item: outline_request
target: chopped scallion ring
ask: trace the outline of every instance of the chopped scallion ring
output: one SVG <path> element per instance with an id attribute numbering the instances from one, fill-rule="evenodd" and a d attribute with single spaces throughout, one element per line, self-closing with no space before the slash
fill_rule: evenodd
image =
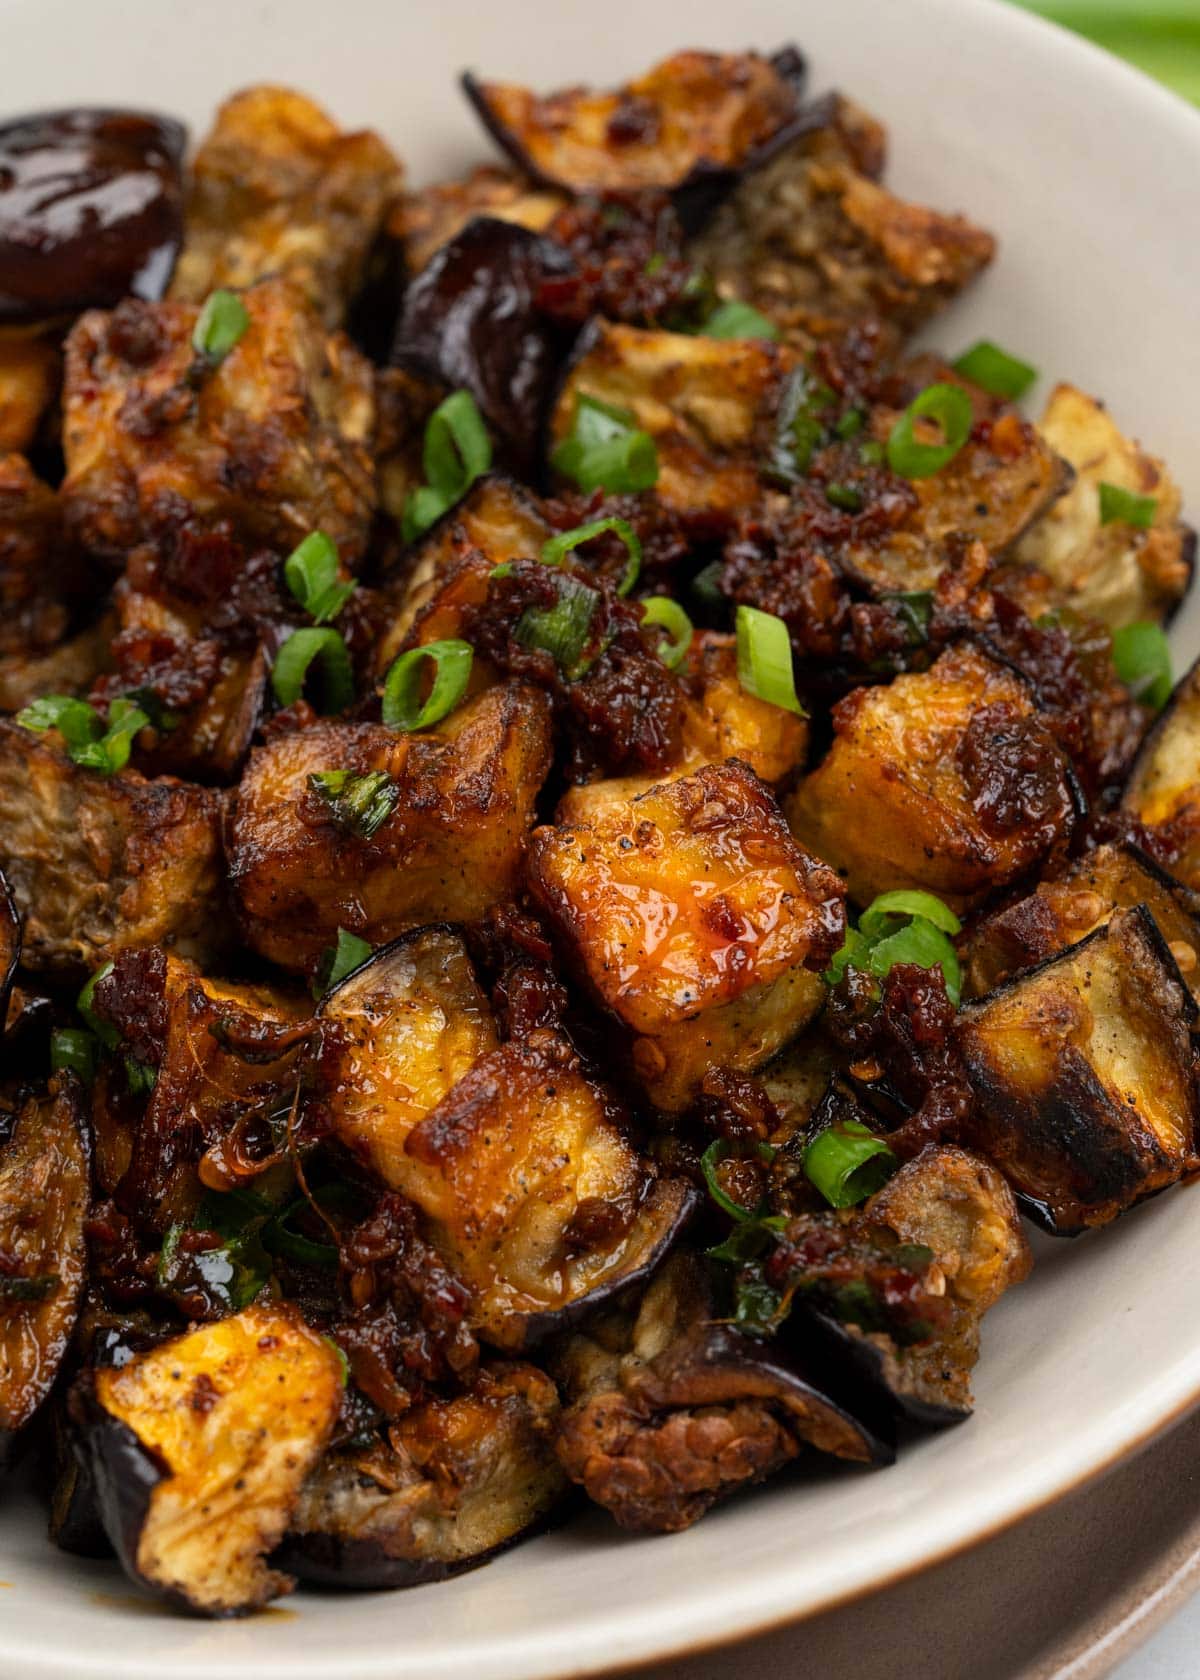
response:
<path id="1" fill-rule="evenodd" d="M 339 926 L 336 947 L 326 947 L 320 959 L 311 989 L 314 997 L 318 1000 L 368 960 L 375 948 L 366 940 Z"/>
<path id="2" fill-rule="evenodd" d="M 600 488 L 616 493 L 631 493 L 653 487 L 658 479 L 659 466 L 657 448 L 651 435 L 637 427 L 634 414 L 584 394 L 578 396 L 570 432 L 551 453 L 551 466 L 587 492 Z"/>
<path id="3" fill-rule="evenodd" d="M 690 648 L 693 635 L 693 625 L 683 607 L 669 597 L 650 597 L 643 602 L 643 624 L 659 625 L 668 633 L 656 646 L 658 658 L 670 669 L 675 669 L 685 658 Z"/>
<path id="4" fill-rule="evenodd" d="M 557 578 L 557 600 L 551 608 L 527 607 L 513 629 L 514 638 L 525 647 L 537 649 L 550 653 L 570 681 L 584 674 L 589 662 L 585 657 L 585 651 L 592 636 L 593 619 L 601 597 L 597 591 L 567 573 Z"/>
<path id="5" fill-rule="evenodd" d="M 969 396 L 960 387 L 946 383 L 938 383 L 928 387 L 917 396 L 895 423 L 887 441 L 887 460 L 893 472 L 909 479 L 921 479 L 932 475 L 947 465 L 967 441 L 973 425 L 973 410 Z M 933 444 L 920 441 L 915 428 L 920 421 L 933 421 L 941 427 L 943 443 Z"/>
<path id="6" fill-rule="evenodd" d="M 607 532 L 611 532 L 620 538 L 627 551 L 627 563 L 617 588 L 618 595 L 627 596 L 636 583 L 641 569 L 642 550 L 640 541 L 628 522 L 618 517 L 605 517 L 547 539 L 542 549 L 541 558 L 544 563 L 558 566 L 563 563 L 567 554 L 579 546 Z"/>
<path id="7" fill-rule="evenodd" d="M 1166 635 L 1158 624 L 1139 622 L 1115 630 L 1112 637 L 1112 652 L 1113 664 L 1119 678 L 1129 689 L 1134 698 L 1157 710 L 1161 710 L 1171 695 L 1173 684 L 1170 650 Z"/>
<path id="8" fill-rule="evenodd" d="M 780 331 L 774 322 L 752 306 L 740 300 L 734 299 L 720 304 L 707 319 L 702 329 L 703 336 L 721 339 L 760 339 L 774 341 L 780 339 Z"/>
<path id="9" fill-rule="evenodd" d="M 885 1142 L 859 1122 L 847 1119 L 821 1132 L 806 1146 L 803 1159 L 805 1174 L 833 1208 L 845 1208 L 857 1205 L 882 1187 L 897 1169 L 896 1158 Z"/>
<path id="10" fill-rule="evenodd" d="M 356 588 L 355 581 L 338 582 L 339 558 L 337 549 L 330 538 L 320 531 L 313 531 L 297 546 L 285 561 L 285 580 L 290 593 L 318 624 L 331 620 L 338 614 Z"/>
<path id="11" fill-rule="evenodd" d="M 953 363 L 954 371 L 989 393 L 1014 402 L 1019 400 L 1035 382 L 1038 376 L 1037 368 L 1013 356 L 991 341 L 981 339 Z"/>
<path id="12" fill-rule="evenodd" d="M 322 710 L 326 713 L 341 712 L 354 700 L 353 673 L 345 641 L 339 632 L 331 628 L 305 628 L 293 632 L 278 650 L 272 670 L 272 685 L 276 698 L 282 706 L 289 706 L 300 698 L 311 666 L 317 662 L 322 682 Z"/>
<path id="13" fill-rule="evenodd" d="M 952 910 L 939 899 L 927 892 L 915 889 L 897 889 L 877 896 L 859 919 L 860 931 L 869 936 L 883 932 L 887 915 L 905 915 L 923 918 L 946 934 L 957 935 L 961 930 L 961 922 Z"/>
<path id="14" fill-rule="evenodd" d="M 53 1072 L 68 1070 L 79 1076 L 85 1083 L 90 1082 L 95 1073 L 97 1054 L 97 1039 L 92 1033 L 83 1029 L 59 1028 L 52 1031 L 50 1046 L 50 1065 Z"/>
<path id="15" fill-rule="evenodd" d="M 394 661 L 385 678 L 382 700 L 382 719 L 387 726 L 407 733 L 431 727 L 447 716 L 458 706 L 467 689 L 473 662 L 473 650 L 470 644 L 458 639 L 445 639 L 409 650 Z M 432 683 L 425 699 L 421 700 L 426 660 L 433 663 Z"/>
<path id="16" fill-rule="evenodd" d="M 243 336 L 249 325 L 250 317 L 240 297 L 229 289 L 217 289 L 210 294 L 202 307 L 192 334 L 192 348 L 214 366 L 222 362 Z"/>
<path id="17" fill-rule="evenodd" d="M 790 638 L 785 623 L 774 615 L 746 605 L 738 605 L 736 619 L 737 670 L 740 685 L 746 693 L 801 716 L 806 715 L 796 695 Z"/>
<path id="18" fill-rule="evenodd" d="M 313 773 L 308 776 L 308 788 L 326 801 L 334 818 L 341 827 L 363 839 L 370 839 L 388 818 L 398 802 L 399 786 L 385 770 L 354 774 L 346 769 Z"/>
<path id="19" fill-rule="evenodd" d="M 1158 503 L 1156 497 L 1145 495 L 1102 481 L 1099 486 L 1099 503 L 1100 521 L 1102 525 L 1118 522 L 1142 529 L 1150 528 L 1157 511 Z"/>
<path id="20" fill-rule="evenodd" d="M 489 470 L 492 460 L 492 444 L 480 411 L 469 390 L 454 391 L 432 413 L 426 425 L 423 444 L 423 468 L 427 483 L 409 494 L 402 514 L 402 535 L 406 541 L 414 541 L 464 495 L 472 483 Z"/>
<path id="21" fill-rule="evenodd" d="M 93 1007 L 94 992 L 98 983 L 113 972 L 114 964 L 110 959 L 92 974 L 79 993 L 76 1002 L 77 1011 L 91 1032 L 108 1048 L 113 1049 L 120 1043 L 120 1036 L 115 1027 L 95 1014 Z"/>

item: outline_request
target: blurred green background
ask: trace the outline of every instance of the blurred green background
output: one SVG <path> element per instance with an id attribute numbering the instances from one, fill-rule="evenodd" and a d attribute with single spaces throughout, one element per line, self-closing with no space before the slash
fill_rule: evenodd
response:
<path id="1" fill-rule="evenodd" d="M 1114 0 L 1015 0 L 1020 4 L 1076 31 L 1147 72 L 1200 106 L 1200 0 Z"/>

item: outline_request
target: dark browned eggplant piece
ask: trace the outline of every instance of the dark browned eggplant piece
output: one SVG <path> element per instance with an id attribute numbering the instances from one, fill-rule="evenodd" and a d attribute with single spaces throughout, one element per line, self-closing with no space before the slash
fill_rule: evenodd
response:
<path id="1" fill-rule="evenodd" d="M 515 469 L 527 478 L 533 476 L 546 410 L 571 335 L 538 311 L 537 294 L 544 280 L 574 272 L 574 263 L 560 245 L 520 226 L 492 217 L 477 217 L 436 254 L 406 292 L 392 352 L 392 363 L 408 372 L 471 392 L 496 440 Z"/>
<path id="2" fill-rule="evenodd" d="M 12 1135 L 0 1151 L 0 1463 L 48 1395 L 68 1347 L 76 1319 L 85 1271 L 84 1223 L 89 1202 L 89 1168 L 81 1088 L 70 1074 L 61 1074 L 48 1096 L 30 1096 L 20 1109 Z"/>
<path id="3" fill-rule="evenodd" d="M 48 1536 L 57 1548 L 76 1556 L 95 1558 L 111 1557 L 114 1552 L 104 1528 L 90 1474 L 75 1452 L 64 1400 L 54 1401 L 51 1426 L 53 1463 L 49 1505 Z"/>
<path id="4" fill-rule="evenodd" d="M 1138 1201 L 1196 1169 L 1196 1067 L 1192 1036 L 1198 1009 L 1149 910 L 1142 906 L 1120 911 L 1085 939 L 962 1010 L 957 1038 L 977 1099 L 970 1141 L 998 1165 L 1030 1210 L 1054 1233 L 1067 1235 L 1108 1222 Z"/>
<path id="5" fill-rule="evenodd" d="M 0 329 L 0 455 L 11 452 L 27 453 L 34 444 L 44 417 L 57 392 L 61 375 L 61 354 L 53 334 L 40 335 L 28 328 Z"/>
<path id="6" fill-rule="evenodd" d="M 246 1613 L 295 1585 L 263 1561 L 285 1533 L 305 1481 L 329 1441 L 343 1398 L 343 1365 L 334 1345 L 307 1327 L 293 1306 L 273 1304 L 254 1307 L 141 1353 L 124 1364 L 86 1371 L 71 1393 L 70 1407 L 79 1449 L 94 1483 L 105 1530 L 130 1578 L 188 1609 L 216 1617 Z"/>
<path id="7" fill-rule="evenodd" d="M 558 191 L 542 189 L 508 167 L 486 164 L 478 166 L 466 176 L 432 184 L 402 197 L 389 219 L 388 232 L 401 244 L 406 270 L 411 277 L 420 272 L 437 251 L 477 217 L 486 216 L 520 224 L 534 232 L 543 232 L 568 200 Z"/>
<path id="8" fill-rule="evenodd" d="M 561 1405 L 553 1382 L 532 1365 L 496 1361 L 483 1367 L 467 1393 L 449 1399 L 435 1398 L 403 1414 L 373 1443 L 330 1452 L 305 1484 L 286 1539 L 271 1561 L 307 1581 L 348 1589 L 402 1588 L 445 1578 L 483 1564 L 545 1519 L 568 1485 L 552 1446 Z"/>
<path id="9" fill-rule="evenodd" d="M 658 1177 L 641 1159 L 615 1117 L 613 1100 L 587 1077 L 565 1040 L 549 1030 L 497 1047 L 490 1014 L 458 934 L 435 926 L 406 936 L 375 956 L 324 999 L 319 1014 L 328 1027 L 319 1062 L 320 1083 L 339 1138 L 424 1211 L 438 1252 L 476 1293 L 471 1315 L 478 1330 L 496 1345 L 516 1349 L 559 1327 L 651 1269 L 666 1252 L 693 1206 L 693 1192 L 679 1181 Z"/>
<path id="10" fill-rule="evenodd" d="M 1177 683 L 1165 708 L 1148 733 L 1133 764 L 1122 798 L 1122 809 L 1147 830 L 1155 854 L 1186 886 L 1200 891 L 1200 661 L 1196 662 Z"/>
<path id="11" fill-rule="evenodd" d="M 924 1250 L 932 1266 L 927 1284 L 944 1297 L 945 1319 L 932 1336 L 914 1341 L 894 1334 L 868 1316 L 862 1321 L 857 1300 L 848 1312 L 804 1302 L 802 1292 L 793 1297 L 793 1319 L 807 1339 L 813 1337 L 835 1369 L 843 1368 L 850 1383 L 864 1383 L 907 1420 L 937 1427 L 961 1421 L 974 1408 L 969 1374 L 979 1358 L 981 1319 L 1008 1288 L 1026 1278 L 1033 1262 L 1013 1194 L 1003 1176 L 988 1161 L 952 1145 L 930 1145 L 906 1165 L 847 1222 L 847 1230 L 888 1246 L 882 1250 L 903 1256 L 907 1247 Z"/>
<path id="12" fill-rule="evenodd" d="M 16 902 L 4 872 L 0 869 L 0 1035 L 4 1032 L 7 1020 L 9 1000 L 16 971 L 20 960 L 22 940 L 21 921 Z"/>
<path id="13" fill-rule="evenodd" d="M 1021 541 L 1014 558 L 1021 564 L 1031 566 L 1050 580 L 1052 602 L 1115 629 L 1139 621 L 1164 621 L 1172 617 L 1190 586 L 1195 559 L 1196 533 L 1180 521 L 1182 494 L 1163 463 L 1121 432 L 1102 403 L 1069 385 L 1059 384 L 1051 393 L 1038 428 L 1047 445 L 1074 468 L 1074 483 Z M 1098 488 L 1103 481 L 1155 499 L 1151 525 L 1141 529 L 1119 519 L 1102 524 Z"/>
<path id="14" fill-rule="evenodd" d="M 721 55 L 695 51 L 678 52 L 624 87 L 602 93 L 574 86 L 540 97 L 519 86 L 481 82 L 470 72 L 462 76 L 464 91 L 491 135 L 522 171 L 540 183 L 574 192 L 633 190 L 646 187 L 679 188 L 718 173 L 724 179 L 795 120 L 806 75 L 804 57 L 793 47 L 785 47 L 767 58 L 755 53 Z"/>
<path id="15" fill-rule="evenodd" d="M 668 1261 L 637 1304 L 602 1314 L 558 1348 L 553 1366 L 568 1405 L 559 1432 L 558 1453 L 569 1475 L 624 1528 L 670 1533 L 690 1526 L 715 1502 L 774 1473 L 807 1446 L 859 1464 L 887 1464 L 893 1451 L 779 1347 L 719 1321 L 703 1263 L 693 1254 L 681 1250 Z"/>
<path id="16" fill-rule="evenodd" d="M 1032 967 L 1078 941 L 1108 920 L 1115 910 L 1144 904 L 1150 911 L 1192 993 L 1200 999 L 1200 895 L 1180 883 L 1136 845 L 1100 845 L 1071 864 L 1065 872 L 1039 884 L 1033 893 L 989 914 L 968 931 L 962 951 L 968 996 L 982 996 L 1019 972 Z"/>
<path id="17" fill-rule="evenodd" d="M 26 116 L 0 128 L 0 322 L 43 320 L 73 314 L 88 307 L 113 305 L 129 294 L 149 300 L 161 297 L 170 279 L 183 234 L 181 167 L 187 131 L 172 119 L 115 109 L 72 109 Z"/>

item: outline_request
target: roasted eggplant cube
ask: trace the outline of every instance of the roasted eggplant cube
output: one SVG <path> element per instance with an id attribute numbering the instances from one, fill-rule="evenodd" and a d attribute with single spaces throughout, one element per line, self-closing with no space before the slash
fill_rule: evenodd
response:
<path id="1" fill-rule="evenodd" d="M 570 87 L 542 96 L 517 85 L 483 82 L 470 75 L 464 77 L 465 90 L 491 135 L 520 168 L 541 183 L 575 192 L 677 187 L 694 174 L 735 169 L 796 117 L 804 63 L 791 48 L 769 56 L 684 51 L 667 58 L 630 83 L 609 92 Z"/>
<path id="2" fill-rule="evenodd" d="M 61 511 L 55 492 L 35 475 L 24 456 L 0 455 L 0 656 L 39 656 L 60 643 L 70 627 L 73 607 L 86 596 L 87 586 L 82 565 L 63 539 Z"/>
<path id="3" fill-rule="evenodd" d="M 70 1075 L 60 1075 L 51 1095 L 29 1097 L 18 1112 L 12 1134 L 0 1150 L 0 1465 L 5 1459 L 17 1435 L 46 1399 L 66 1354 L 74 1328 L 86 1271 L 85 1221 L 89 1206 L 90 1176 L 82 1091 Z"/>
<path id="4" fill-rule="evenodd" d="M 305 1484 L 285 1541 L 273 1560 L 306 1581 L 346 1589 L 400 1588 L 442 1579 L 486 1562 L 548 1516 L 568 1484 L 552 1445 L 560 1407 L 554 1382 L 534 1366 L 498 1360 L 484 1366 L 466 1394 L 434 1399 L 407 1411 L 389 1426 L 386 1439 L 329 1453 Z"/>
<path id="5" fill-rule="evenodd" d="M 977 1099 L 971 1141 L 997 1164 L 1026 1203 L 1054 1231 L 1066 1234 L 1107 1223 L 1127 1208 L 1196 1168 L 1196 1074 L 1191 1032 L 1198 1011 L 1148 910 L 1121 910 L 1089 937 L 963 1010 L 957 1037 Z"/>
<path id="6" fill-rule="evenodd" d="M 834 742 L 820 766 L 804 779 L 785 806 L 799 842 L 842 871 L 851 898 L 864 905 L 884 891 L 900 888 L 927 889 L 960 911 L 1035 866 L 1073 826 L 1079 796 L 1065 757 L 1037 720 L 1036 699 L 1024 679 L 966 643 L 944 653 L 926 673 L 902 675 L 887 686 L 857 688 L 833 708 Z"/>
<path id="7" fill-rule="evenodd" d="M 86 1372 L 70 1396 L 80 1453 L 93 1479 L 106 1532 L 130 1578 L 186 1608 L 212 1617 L 248 1613 L 295 1584 L 263 1561 L 285 1533 L 307 1476 L 321 1458 L 339 1413 L 343 1389 L 342 1360 L 333 1345 L 308 1327 L 293 1307 L 276 1304 L 252 1307 L 137 1355 L 119 1368 L 108 1366 Z"/>
<path id="8" fill-rule="evenodd" d="M 1122 797 L 1122 809 L 1147 830 L 1156 856 L 1167 861 L 1172 872 L 1188 887 L 1200 891 L 1200 660 L 1179 681 L 1160 717 L 1149 731 L 1137 755 Z"/>
<path id="9" fill-rule="evenodd" d="M 1114 911 L 1144 904 L 1150 912 L 1193 996 L 1200 990 L 1200 896 L 1173 878 L 1136 845 L 1103 845 L 1083 855 L 1060 874 L 1039 884 L 1033 893 L 991 913 L 969 930 L 964 954 L 968 993 L 980 997 L 1017 973 L 1034 966 L 1080 940 L 1110 919 Z"/>
<path id="10" fill-rule="evenodd" d="M 1174 612 L 1192 579 L 1195 534 L 1180 522 L 1181 494 L 1162 463 L 1123 435 L 1102 404 L 1070 385 L 1059 384 L 1051 394 L 1039 426 L 1047 445 L 1074 468 L 1074 483 L 1021 542 L 1015 558 L 1049 577 L 1055 603 L 1114 628 L 1145 620 L 1162 621 Z M 1099 491 L 1102 482 L 1154 498 L 1156 505 L 1150 527 L 1142 529 L 1120 520 L 1101 524 Z"/>
<path id="11" fill-rule="evenodd" d="M 841 941 L 845 922 L 841 886 L 833 872 L 795 844 L 768 789 L 743 765 L 709 766 L 598 813 L 596 823 L 538 829 L 531 844 L 528 877 L 531 891 L 555 929 L 564 950 L 595 997 L 631 1034 L 633 1068 L 653 1103 L 672 1112 L 688 1107 L 709 1067 L 755 1070 L 816 1014 L 825 996 L 821 973 Z"/>
<path id="12" fill-rule="evenodd" d="M 159 942 L 200 961 L 220 950 L 228 938 L 223 899 L 218 797 L 210 791 L 168 778 L 150 780 L 129 769 L 109 777 L 73 764 L 51 733 L 39 735 L 0 719 L 0 805 L 8 815 L 4 836 L 6 873 L 24 925 L 24 962 L 29 969 L 73 975 L 94 968 L 121 949 Z"/>
<path id="13" fill-rule="evenodd" d="M 589 329 L 560 394 L 551 422 L 552 444 L 559 444 L 572 430 L 578 398 L 585 395 L 632 414 L 636 425 L 654 439 L 660 464 L 655 492 L 666 508 L 733 519 L 760 495 L 759 469 L 769 446 L 786 379 L 796 363 L 792 353 L 765 340 L 715 338 L 657 331 L 598 321 Z"/>
<path id="14" fill-rule="evenodd" d="M 428 928 L 401 939 L 345 980 L 322 1003 L 323 1039 L 318 1066 L 320 1093 L 340 1141 L 425 1212 L 438 1251 L 474 1290 L 473 1320 L 487 1337 L 502 1346 L 519 1346 L 570 1319 L 573 1314 L 645 1271 L 668 1246 L 693 1200 L 682 1184 L 655 1178 L 616 1121 L 605 1093 L 589 1080 L 563 1040 L 545 1030 L 529 1042 L 497 1046 L 493 1023 L 459 936 L 448 928 Z"/>
<path id="15" fill-rule="evenodd" d="M 837 96 L 814 107 L 808 121 L 798 122 L 796 136 L 749 169 L 690 249 L 697 266 L 712 274 L 720 294 L 744 299 L 777 323 L 788 341 L 806 349 L 821 341 L 840 338 L 857 322 L 876 319 L 884 325 L 883 349 L 894 351 L 912 331 L 944 306 L 989 264 L 996 246 L 992 236 L 960 215 L 946 215 L 898 199 L 872 179 L 881 163 L 878 127 Z"/>
<path id="16" fill-rule="evenodd" d="M 267 958 L 293 970 L 310 970 L 343 926 L 377 945 L 431 919 L 475 920 L 515 893 L 535 799 L 550 765 L 549 704 L 541 690 L 514 684 L 488 690 L 429 734 L 399 734 L 381 725 L 325 723 L 278 738 L 252 754 L 240 784 L 228 842 L 229 871 L 250 944 Z M 310 776 L 333 770 L 387 774 L 399 791 L 391 812 L 368 838 L 343 825 L 333 807 L 308 785 Z"/>
<path id="17" fill-rule="evenodd" d="M 293 281 L 328 329 L 342 326 L 348 304 L 362 285 L 372 245 L 402 186 L 403 169 L 382 139 L 372 131 L 344 132 L 313 101 L 290 89 L 267 85 L 248 88 L 224 103 L 193 161 L 183 247 L 171 287 L 171 297 L 198 305 L 216 288 L 243 288 L 272 274 Z"/>
<path id="18" fill-rule="evenodd" d="M 307 309 L 301 294 L 285 280 L 263 280 L 240 295 L 250 321 L 242 335 L 219 363 L 199 357 L 191 342 L 200 311 L 194 304 L 126 302 L 110 313 L 90 312 L 81 318 L 67 338 L 63 437 L 67 474 L 61 490 L 68 525 L 90 551 L 118 563 L 138 544 L 167 545 L 183 520 L 228 521 L 239 538 L 287 553 L 313 530 L 322 530 L 336 544 L 344 562 L 353 567 L 363 554 L 375 505 L 373 470 L 367 447 L 374 422 L 371 366 L 339 335 L 329 336 Z"/>
<path id="19" fill-rule="evenodd" d="M 449 926 L 415 929 L 378 952 L 323 999 L 319 1010 L 322 1032 L 318 1069 L 323 1097 L 331 1110 L 338 1139 L 388 1185 L 407 1190 L 419 1171 L 405 1147 L 413 1129 L 498 1042 L 488 1003 L 480 988 L 461 936 Z"/>
<path id="20" fill-rule="evenodd" d="M 479 165 L 463 178 L 440 182 L 403 196 L 388 221 L 389 233 L 400 242 L 408 274 L 418 274 L 441 247 L 454 238 L 472 220 L 478 216 L 510 221 L 533 232 L 543 232 L 568 201 L 560 192 L 539 188 L 514 170 L 494 165 Z"/>
<path id="21" fill-rule="evenodd" d="M 640 1302 L 600 1316 L 558 1349 L 555 1368 L 567 1406 L 559 1432 L 558 1453 L 568 1474 L 624 1528 L 645 1532 L 675 1532 L 691 1526 L 717 1501 L 771 1475 L 807 1447 L 861 1464 L 891 1462 L 890 1449 L 774 1346 L 720 1321 L 701 1260 L 680 1250 L 652 1281 Z"/>

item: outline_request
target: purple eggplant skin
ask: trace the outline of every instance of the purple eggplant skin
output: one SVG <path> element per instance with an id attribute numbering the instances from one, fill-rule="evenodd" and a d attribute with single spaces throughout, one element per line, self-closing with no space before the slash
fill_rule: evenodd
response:
<path id="1" fill-rule="evenodd" d="M 89 307 L 110 307 L 129 295 L 153 301 L 161 298 L 170 279 L 183 236 L 182 164 L 187 130 L 172 118 L 123 110 L 74 108 L 28 115 L 0 126 L 0 324 L 30 323 L 71 315 Z"/>
<path id="2" fill-rule="evenodd" d="M 152 1449 L 147 1447 L 127 1424 L 113 1417 L 96 1399 L 93 1372 L 88 1369 L 78 1378 L 67 1399 L 72 1445 L 94 1498 L 101 1525 L 123 1568 L 133 1581 L 142 1581 L 138 1566 L 139 1543 L 155 1487 L 170 1474 L 169 1465 Z M 169 1595 L 181 1608 L 191 1608 L 183 1595 Z M 145 1583 L 161 1596 L 163 1589 L 157 1583 Z"/>
<path id="3" fill-rule="evenodd" d="M 894 1440 L 896 1418 L 927 1428 L 942 1428 L 964 1422 L 972 1414 L 971 1407 L 933 1400 L 891 1384 L 882 1352 L 869 1338 L 847 1327 L 830 1312 L 802 1304 L 793 1307 L 793 1317 L 822 1373 L 822 1379 L 844 1406 L 884 1440 Z"/>
<path id="4" fill-rule="evenodd" d="M 439 1582 L 474 1571 L 535 1534 L 545 1524 L 522 1530 L 488 1551 L 454 1562 L 418 1562 L 390 1556 L 378 1542 L 342 1539 L 332 1533 L 288 1534 L 269 1559 L 270 1566 L 313 1586 L 344 1591 L 397 1590 Z"/>
<path id="5" fill-rule="evenodd" d="M 390 361 L 410 373 L 470 391 L 509 464 L 526 480 L 535 472 L 549 398 L 574 335 L 538 312 L 536 295 L 543 280 L 575 273 L 572 259 L 558 243 L 499 218 L 478 217 L 437 253 L 406 290 Z"/>
<path id="6" fill-rule="evenodd" d="M 4 1031 L 12 987 L 21 956 L 22 940 L 22 927 L 19 912 L 7 879 L 0 868 L 0 1034 Z"/>

